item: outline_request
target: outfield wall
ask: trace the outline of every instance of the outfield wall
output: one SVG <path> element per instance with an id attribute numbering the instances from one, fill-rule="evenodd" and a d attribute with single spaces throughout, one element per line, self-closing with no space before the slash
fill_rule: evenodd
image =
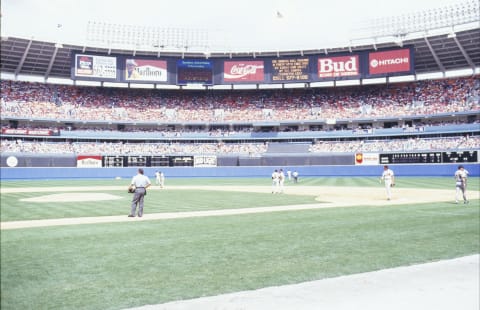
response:
<path id="1" fill-rule="evenodd" d="M 123 168 L 36 168 L 16 167 L 14 168 L 2 167 L 0 169 L 1 180 L 51 179 L 113 179 L 117 178 L 128 179 L 136 174 L 137 168 L 133 167 Z M 146 174 L 153 179 L 155 173 L 158 169 L 163 172 L 167 178 L 172 177 L 264 177 L 269 178 L 271 174 L 276 167 L 254 166 L 247 167 L 209 167 L 201 168 L 186 167 L 144 168 Z M 281 167 L 285 172 L 289 170 L 294 171 L 298 171 L 300 177 L 328 176 L 333 177 L 337 176 L 341 177 L 350 176 L 380 176 L 384 168 L 380 165 L 364 166 L 345 165 L 331 166 L 323 166 L 287 166 Z M 453 175 L 457 168 L 458 164 L 400 164 L 390 166 L 398 177 L 405 176 L 451 176 L 453 179 Z M 480 176 L 480 164 L 463 164 L 473 178 Z"/>

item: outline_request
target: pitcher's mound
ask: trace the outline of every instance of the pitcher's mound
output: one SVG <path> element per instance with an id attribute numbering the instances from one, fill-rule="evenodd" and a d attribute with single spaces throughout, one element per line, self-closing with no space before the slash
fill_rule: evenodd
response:
<path id="1" fill-rule="evenodd" d="M 85 193 L 77 192 L 74 193 L 63 193 L 47 195 L 35 197 L 30 198 L 20 199 L 20 201 L 33 202 L 75 202 L 94 201 L 117 200 L 123 197 L 104 193 L 97 193 L 87 192 Z"/>

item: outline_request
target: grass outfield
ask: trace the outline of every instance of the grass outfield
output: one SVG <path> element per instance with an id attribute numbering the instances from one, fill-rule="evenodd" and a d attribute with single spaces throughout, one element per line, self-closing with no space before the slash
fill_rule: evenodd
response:
<path id="1" fill-rule="evenodd" d="M 480 253 L 480 215 L 479 202 L 476 198 L 466 207 L 448 202 L 402 205 L 383 207 L 364 206 L 226 216 L 118 223 L 63 226 L 5 230 L 1 230 L 1 309 L 117 309 L 225 293 L 300 282 L 457 257 Z M 169 190 L 168 186 L 181 185 L 236 185 L 269 186 L 269 179 L 167 179 L 167 189 L 160 191 L 149 191 L 146 203 L 146 212 L 188 211 L 311 203 L 316 202 L 312 196 L 274 195 L 267 193 L 249 193 L 197 190 Z M 128 214 L 131 196 L 125 191 L 129 180 L 57 180 L 53 181 L 23 181 L 1 182 L 2 189 L 20 187 L 86 186 L 123 185 L 125 190 L 107 192 L 122 197 L 117 200 L 98 203 L 85 202 L 63 203 L 20 203 L 19 199 L 47 193 L 1 193 L 1 222 L 15 220 Z M 379 187 L 378 178 L 302 178 L 299 185 L 316 186 L 334 186 Z M 444 189 L 454 191 L 453 178 L 397 178 L 398 187 Z M 479 178 L 470 178 L 469 189 L 479 188 Z"/>

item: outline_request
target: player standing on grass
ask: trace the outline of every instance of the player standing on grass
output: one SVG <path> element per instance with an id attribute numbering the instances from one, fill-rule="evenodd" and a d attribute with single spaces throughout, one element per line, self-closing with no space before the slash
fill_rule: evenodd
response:
<path id="1" fill-rule="evenodd" d="M 146 194 L 146 190 L 151 184 L 151 183 L 148 177 L 144 175 L 144 170 L 140 167 L 137 174 L 133 177 L 129 188 L 134 188 L 134 195 L 132 199 L 131 207 L 131 211 L 128 217 L 135 217 L 136 210 L 138 204 L 138 217 L 142 217 L 143 215 L 144 202 L 144 198 Z"/>
<path id="2" fill-rule="evenodd" d="M 462 165 L 459 165 L 457 170 L 454 175 L 454 176 L 456 183 L 456 192 L 455 197 L 457 205 L 459 201 L 459 198 L 461 192 L 464 202 L 464 204 L 468 204 L 468 201 L 466 195 L 467 182 L 468 172 Z"/>
<path id="3" fill-rule="evenodd" d="M 275 169 L 271 176 L 272 180 L 272 193 L 274 193 L 274 194 L 279 192 L 279 175 L 278 170 Z"/>
<path id="4" fill-rule="evenodd" d="M 294 183 L 298 183 L 298 172 L 295 170 L 292 175 L 293 177 Z"/>
<path id="5" fill-rule="evenodd" d="M 279 178 L 279 189 L 282 194 L 284 191 L 285 173 L 284 175 L 283 169 L 280 169 L 278 174 Z"/>
<path id="6" fill-rule="evenodd" d="M 165 181 L 165 177 L 164 173 L 160 171 L 160 184 L 159 182 L 160 188 L 164 188 Z"/>
<path id="7" fill-rule="evenodd" d="M 155 180 L 156 185 L 159 185 L 161 189 L 162 188 L 164 187 L 165 178 L 164 173 L 160 171 L 156 171 L 155 175 L 156 181 Z"/>
<path id="8" fill-rule="evenodd" d="M 384 170 L 381 177 L 380 182 L 384 181 L 387 196 L 387 200 L 391 200 L 391 189 L 394 185 L 395 187 L 395 178 L 394 173 L 386 164 L 384 167 Z"/>

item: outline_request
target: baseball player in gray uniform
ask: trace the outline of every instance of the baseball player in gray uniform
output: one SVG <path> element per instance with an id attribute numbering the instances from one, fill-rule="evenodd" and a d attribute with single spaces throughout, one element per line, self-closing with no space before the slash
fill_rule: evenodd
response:
<path id="1" fill-rule="evenodd" d="M 140 167 L 137 174 L 133 177 L 129 188 L 135 188 L 133 199 L 132 197 L 131 211 L 128 217 L 135 217 L 137 206 L 138 204 L 138 217 L 142 217 L 143 215 L 144 202 L 144 198 L 146 194 L 146 190 L 151 184 L 151 183 L 148 177 L 144 175 L 144 170 Z"/>
<path id="2" fill-rule="evenodd" d="M 457 205 L 461 194 L 464 204 L 468 204 L 468 200 L 466 194 L 468 171 L 462 166 L 464 165 L 459 165 L 457 170 L 454 175 L 454 176 L 456 183 L 456 191 L 455 198 Z"/>

